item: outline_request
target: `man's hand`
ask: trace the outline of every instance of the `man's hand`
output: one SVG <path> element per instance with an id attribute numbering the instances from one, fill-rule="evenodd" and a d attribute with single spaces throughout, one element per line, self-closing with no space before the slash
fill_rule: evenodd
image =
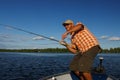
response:
<path id="1" fill-rule="evenodd" d="M 69 32 L 65 32 L 62 36 L 62 40 L 63 40 L 67 37 L 68 33 Z"/>
<path id="2" fill-rule="evenodd" d="M 60 41 L 59 43 L 64 46 L 65 46 L 69 45 L 64 41 Z"/>

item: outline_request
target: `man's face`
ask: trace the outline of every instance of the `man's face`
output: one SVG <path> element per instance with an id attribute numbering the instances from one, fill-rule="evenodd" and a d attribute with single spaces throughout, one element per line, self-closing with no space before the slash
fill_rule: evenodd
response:
<path id="1" fill-rule="evenodd" d="M 72 24 L 67 24 L 63 27 L 65 27 L 66 31 L 68 31 L 72 28 Z"/>

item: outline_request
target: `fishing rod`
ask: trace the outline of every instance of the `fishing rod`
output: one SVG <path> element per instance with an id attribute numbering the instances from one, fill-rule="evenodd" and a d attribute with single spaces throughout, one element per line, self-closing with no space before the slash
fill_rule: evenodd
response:
<path id="1" fill-rule="evenodd" d="M 53 41 L 59 42 L 59 40 L 52 38 L 46 37 L 46 36 L 35 33 L 34 33 L 30 31 L 24 30 L 20 28 L 15 27 L 10 25 L 2 24 L 0 24 L 0 25 L 10 28 L 21 31 L 31 34 L 39 36 Z"/>

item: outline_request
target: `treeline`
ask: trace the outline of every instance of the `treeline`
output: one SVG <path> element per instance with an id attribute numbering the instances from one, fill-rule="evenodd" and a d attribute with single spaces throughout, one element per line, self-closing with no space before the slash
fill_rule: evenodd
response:
<path id="1" fill-rule="evenodd" d="M 48 48 L 44 49 L 0 49 L 0 52 L 32 52 L 45 53 L 69 53 L 69 51 L 65 48 Z M 120 53 L 120 47 L 116 48 L 104 49 L 103 48 L 101 53 Z"/>
<path id="2" fill-rule="evenodd" d="M 108 49 L 102 49 L 102 53 L 120 53 L 120 47 L 116 48 L 112 48 Z"/>
<path id="3" fill-rule="evenodd" d="M 46 53 L 68 53 L 69 51 L 65 48 L 48 48 L 44 49 L 0 49 L 0 52 L 33 52 Z"/>

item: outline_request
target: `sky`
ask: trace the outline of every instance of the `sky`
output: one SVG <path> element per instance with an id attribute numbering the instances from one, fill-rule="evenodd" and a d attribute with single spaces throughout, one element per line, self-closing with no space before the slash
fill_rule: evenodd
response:
<path id="1" fill-rule="evenodd" d="M 87 26 L 90 31 L 96 36 L 102 48 L 111 48 L 120 47 L 120 0 L 0 0 L 0 24 L 4 24 L 12 26 L 23 29 L 29 31 L 52 38 L 59 40 L 61 40 L 61 36 L 65 31 L 64 26 L 63 28 L 62 24 L 65 20 L 70 19 L 74 21 L 74 25 L 78 22 L 82 22 L 85 26 Z M 28 49 L 47 48 L 60 48 L 64 47 L 62 46 L 58 43 L 57 42 L 46 39 L 39 36 L 34 35 L 30 34 L 20 31 L 8 28 L 4 26 L 0 25 L 0 49 Z M 65 40 L 69 43 L 70 42 L 69 37 Z"/>

